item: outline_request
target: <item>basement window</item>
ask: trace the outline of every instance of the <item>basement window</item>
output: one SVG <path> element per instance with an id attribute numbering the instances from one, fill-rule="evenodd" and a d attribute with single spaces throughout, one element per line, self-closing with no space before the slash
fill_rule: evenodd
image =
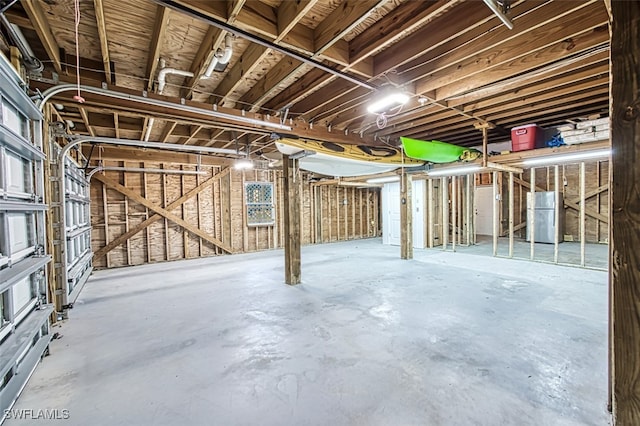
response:
<path id="1" fill-rule="evenodd" d="M 275 224 L 274 208 L 273 184 L 265 182 L 245 182 L 245 196 L 247 216 L 247 226 L 267 226 Z"/>

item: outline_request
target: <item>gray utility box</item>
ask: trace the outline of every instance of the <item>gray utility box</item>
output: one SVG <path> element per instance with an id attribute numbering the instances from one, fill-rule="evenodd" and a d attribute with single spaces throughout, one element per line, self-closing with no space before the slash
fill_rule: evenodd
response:
<path id="1" fill-rule="evenodd" d="M 558 242 L 563 242 L 564 228 L 564 206 L 562 194 L 559 194 L 559 202 L 556 206 L 556 194 L 553 190 L 548 192 L 535 192 L 535 202 L 532 213 L 532 192 L 527 192 L 527 213 L 526 236 L 526 241 L 531 241 L 531 231 L 532 217 L 535 217 L 534 230 L 535 237 L 533 241 L 543 243 L 554 243 L 556 232 L 558 232 L 559 238 Z M 559 222 L 556 224 L 556 208 L 559 209 Z"/>

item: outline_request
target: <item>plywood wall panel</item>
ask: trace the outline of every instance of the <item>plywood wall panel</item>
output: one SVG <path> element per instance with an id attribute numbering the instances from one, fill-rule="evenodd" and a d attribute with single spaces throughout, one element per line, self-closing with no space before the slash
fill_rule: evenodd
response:
<path id="1" fill-rule="evenodd" d="M 170 211 L 185 221 L 231 246 L 235 252 L 266 250 L 283 247 L 282 209 L 283 201 L 281 172 L 277 170 L 236 171 L 232 170 L 195 196 Z M 379 236 L 379 191 L 375 189 L 361 189 L 324 185 L 314 186 L 304 173 L 299 181 L 301 197 L 301 229 L 302 243 L 307 244 Z M 105 257 L 93 260 L 97 268 L 124 266 L 222 254 L 222 250 L 170 221 L 161 218 L 110 252 L 108 265 Z M 155 213 L 139 203 L 127 199 L 116 190 L 106 189 L 106 227 L 101 183 L 95 180 L 92 184 L 92 222 L 94 226 L 92 241 L 94 252 L 126 231 L 135 227 Z M 116 180 L 160 207 L 165 207 L 215 174 L 221 172 L 221 167 L 202 167 L 208 175 L 164 175 L 151 173 L 125 172 L 105 172 L 109 178 Z M 275 223 L 270 226 L 246 227 L 246 211 L 243 182 L 260 181 L 274 183 Z M 121 162 L 107 165 L 172 169 L 178 170 L 180 166 L 155 163 Z M 183 170 L 195 170 L 194 166 L 183 166 Z"/>

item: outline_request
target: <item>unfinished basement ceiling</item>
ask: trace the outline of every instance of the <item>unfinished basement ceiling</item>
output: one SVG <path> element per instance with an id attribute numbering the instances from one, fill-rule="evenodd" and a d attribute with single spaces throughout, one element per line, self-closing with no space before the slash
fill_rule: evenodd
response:
<path id="1" fill-rule="evenodd" d="M 234 39 L 231 60 L 222 73 L 214 71 L 211 78 L 202 77 L 216 48 L 224 48 L 224 32 L 206 22 L 148 0 L 80 0 L 79 47 L 82 83 L 94 87 L 108 81 L 110 89 L 157 92 L 160 65 L 194 73 L 194 79 L 169 74 L 163 96 L 226 108 L 267 117 L 281 116 L 288 107 L 288 121 L 321 130 L 330 138 L 338 135 L 347 140 L 398 145 L 398 136 L 440 140 L 470 147 L 481 143 L 481 133 L 472 126 L 480 120 L 496 125 L 489 133 L 489 142 L 509 139 L 509 128 L 530 123 L 549 126 L 608 112 L 609 51 L 608 14 L 601 0 L 512 1 L 508 13 L 515 27 L 510 31 L 482 1 L 441 0 L 437 1 L 388 0 L 210 1 L 182 0 L 174 3 L 296 52 L 377 88 L 397 86 L 412 94 L 410 102 L 388 120 L 383 128 L 376 123 L 376 115 L 366 112 L 367 103 L 376 95 L 372 90 L 239 36 Z M 59 118 L 74 121 L 73 133 L 136 139 L 143 139 L 150 125 L 149 140 L 220 147 L 250 143 L 254 149 L 273 149 L 269 129 L 167 117 L 155 118 L 147 111 L 136 111 L 101 97 L 78 105 L 67 92 L 55 100 L 64 106 Z M 22 29 L 38 57 L 46 64 L 44 79 L 58 73 L 60 81 L 75 81 L 74 0 L 23 0 L 6 11 L 7 18 Z"/>

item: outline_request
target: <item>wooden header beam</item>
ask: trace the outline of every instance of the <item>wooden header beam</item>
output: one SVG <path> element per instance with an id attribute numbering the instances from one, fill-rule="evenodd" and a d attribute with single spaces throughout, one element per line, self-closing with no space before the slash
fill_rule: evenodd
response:
<path id="1" fill-rule="evenodd" d="M 146 98 L 169 102 L 176 106 L 171 108 L 150 103 L 142 103 L 133 98 L 127 98 L 130 94 L 139 98 L 142 94 L 134 90 L 107 84 L 107 90 L 122 96 L 118 98 L 100 94 L 90 93 L 86 91 L 82 92 L 86 106 L 98 106 L 113 110 L 130 112 L 135 111 L 150 117 L 178 120 L 183 119 L 204 124 L 210 127 L 216 127 L 219 122 L 220 127 L 230 126 L 244 129 L 258 133 L 280 132 L 316 140 L 350 144 L 383 145 L 382 141 L 375 141 L 372 136 L 361 137 L 357 134 L 340 131 L 330 132 L 327 127 L 316 125 L 315 126 L 300 120 L 287 121 L 286 125 L 290 126 L 291 130 L 278 130 L 271 127 L 242 123 L 242 119 L 249 118 L 276 124 L 281 124 L 279 118 L 257 113 L 244 114 L 239 110 L 230 108 L 218 107 L 218 112 L 234 116 L 239 119 L 213 118 L 211 114 L 212 108 L 211 104 L 180 99 L 149 93 Z M 32 89 L 43 91 L 55 85 L 50 82 L 32 80 L 30 85 Z M 99 82 L 91 81 L 92 85 L 85 79 L 86 86 L 101 87 Z M 63 93 L 58 96 L 63 99 L 68 99 L 68 93 Z M 203 111 L 185 110 L 184 105 Z M 61 76 L 60 80 L 65 80 L 65 76 Z"/>

